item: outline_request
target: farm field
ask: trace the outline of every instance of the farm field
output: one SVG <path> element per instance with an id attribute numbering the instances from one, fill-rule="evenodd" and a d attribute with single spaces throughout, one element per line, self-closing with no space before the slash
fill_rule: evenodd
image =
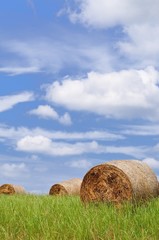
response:
<path id="1" fill-rule="evenodd" d="M 7 240 L 62 240 L 68 239 L 73 240 L 109 240 L 113 239 L 118 240 L 141 240 L 159 240 L 159 200 L 154 199 L 147 203 L 134 207 L 130 204 L 126 204 L 121 208 L 117 208 L 103 204 L 97 204 L 99 205 L 92 204 L 84 206 L 78 197 L 58 197 L 46 196 L 24 195 L 14 195 L 10 196 L 2 195 L 0 197 L 0 239 Z"/>

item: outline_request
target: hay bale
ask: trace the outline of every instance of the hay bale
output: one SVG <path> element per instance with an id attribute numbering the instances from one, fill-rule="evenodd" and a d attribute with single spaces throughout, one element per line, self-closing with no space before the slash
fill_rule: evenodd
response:
<path id="1" fill-rule="evenodd" d="M 82 181 L 82 180 L 78 178 L 74 178 L 69 180 L 68 180 L 55 184 L 50 188 L 49 195 L 60 195 L 58 196 L 67 195 L 80 195 L 80 189 Z"/>
<path id="2" fill-rule="evenodd" d="M 0 186 L 0 194 L 8 194 L 10 195 L 15 194 L 22 194 L 26 193 L 24 188 L 22 186 L 11 184 L 4 184 Z"/>
<path id="3" fill-rule="evenodd" d="M 81 185 L 80 197 L 83 202 L 90 202 L 92 201 L 97 202 L 101 201 L 105 202 L 109 202 L 119 204 L 125 201 L 130 200 L 128 201 L 144 200 L 148 199 L 152 197 L 157 197 L 158 193 L 158 183 L 157 178 L 155 174 L 148 165 L 143 162 L 136 160 L 116 160 L 118 161 L 113 161 L 98 165 L 89 170 L 84 177 L 83 181 Z"/>

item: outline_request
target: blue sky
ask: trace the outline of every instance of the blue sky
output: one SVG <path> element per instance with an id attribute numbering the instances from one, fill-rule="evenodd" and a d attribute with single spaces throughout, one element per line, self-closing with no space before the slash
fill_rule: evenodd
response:
<path id="1" fill-rule="evenodd" d="M 23 185 L 27 191 L 38 193 L 47 193 L 52 184 L 67 179 L 75 177 L 82 178 L 91 167 L 100 163 L 116 159 L 138 159 L 147 163 L 159 176 L 159 70 L 158 66 L 159 54 L 158 35 L 159 37 L 158 14 L 159 2 L 147 0 L 141 1 L 122 0 L 119 2 L 115 0 L 110 1 L 100 0 L 73 0 L 69 1 L 59 0 L 16 0 L 12 1 L 6 0 L 1 3 L 0 14 L 0 169 L 0 184 L 11 183 Z"/>

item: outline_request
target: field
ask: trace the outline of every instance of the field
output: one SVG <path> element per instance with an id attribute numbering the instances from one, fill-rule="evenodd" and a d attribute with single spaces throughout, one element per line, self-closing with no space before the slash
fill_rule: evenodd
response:
<path id="1" fill-rule="evenodd" d="M 117 208 L 103 204 L 84 206 L 78 197 L 60 197 L 25 195 L 15 196 L 17 195 L 9 196 L 0 195 L 0 239 L 3 240 L 74 240 L 109 240 L 113 239 L 118 240 L 159 240 L 159 200 L 155 199 L 150 202 L 135 207 L 130 204 L 125 205 L 121 208 Z"/>

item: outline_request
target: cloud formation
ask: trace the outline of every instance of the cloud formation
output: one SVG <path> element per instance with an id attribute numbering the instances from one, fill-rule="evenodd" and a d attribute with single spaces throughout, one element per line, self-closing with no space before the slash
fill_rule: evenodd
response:
<path id="1" fill-rule="evenodd" d="M 40 69 L 34 66 L 23 66 L 25 67 L 17 66 L 8 66 L 10 67 L 4 66 L 6 67 L 0 67 L 0 72 L 5 73 L 6 73 L 11 76 L 23 74 L 36 73 L 40 72 Z"/>
<path id="2" fill-rule="evenodd" d="M 134 25 L 127 27 L 125 27 L 124 31 L 128 36 L 128 40 L 126 41 L 121 39 L 121 40 L 117 42 L 117 46 L 120 52 L 120 54 L 125 56 L 130 59 L 131 59 L 132 64 L 136 67 L 142 67 L 150 65 L 157 67 L 158 67 L 159 55 L 159 47 L 157 39 L 158 39 L 159 35 L 159 28 L 158 24 L 153 25 L 149 25 L 144 23 L 142 24 Z"/>
<path id="3" fill-rule="evenodd" d="M 95 141 L 82 143 L 82 142 L 75 143 L 73 144 L 61 142 L 54 142 L 50 139 L 46 137 L 42 136 L 38 135 L 40 136 L 31 137 L 33 136 L 27 136 L 21 139 L 17 142 L 17 150 L 21 151 L 37 153 L 41 153 L 45 154 L 58 156 L 71 155 L 75 155 L 82 154 L 85 152 L 97 151 L 98 145 Z"/>
<path id="4" fill-rule="evenodd" d="M 159 10 L 159 4 L 158 0 L 154 0 L 152 4 L 152 0 L 146 0 L 146 3 L 140 0 L 136 0 L 132 1 L 128 0 L 120 0 L 122 1 L 114 0 L 110 1 L 100 0 L 98 2 L 93 0 L 79 0 L 77 5 L 76 3 L 75 8 L 75 9 L 71 11 L 70 9 L 69 13 L 70 19 L 73 21 L 79 21 L 87 25 L 88 25 L 100 28 L 105 28 L 114 26 L 119 25 L 129 25 L 141 23 L 149 23 L 153 24 L 159 21 L 158 8 Z"/>
<path id="5" fill-rule="evenodd" d="M 151 123 L 151 124 L 144 125 L 146 124 L 139 125 L 124 125 L 122 126 L 123 130 L 121 130 L 121 133 L 124 134 L 128 135 L 145 136 L 154 136 L 159 135 L 159 126 L 158 124 L 154 124 Z"/>
<path id="6" fill-rule="evenodd" d="M 33 153 L 37 153 L 44 154 L 52 156 L 61 156 L 76 155 L 80 155 L 86 153 L 92 153 L 96 154 L 107 153 L 120 153 L 135 157 L 136 158 L 140 158 L 145 157 L 145 152 L 146 154 L 147 149 L 142 147 L 124 146 L 125 147 L 108 146 L 102 145 L 97 142 L 98 141 L 84 142 L 77 142 L 73 143 L 61 142 L 56 142 L 46 137 L 40 135 L 38 136 L 26 136 L 18 141 L 17 142 L 16 151 L 21 151 Z"/>
<path id="7" fill-rule="evenodd" d="M 142 1 L 138 0 L 130 1 L 132 0 L 123 0 L 119 1 L 115 0 L 110 1 L 100 0 L 98 2 L 93 0 L 79 0 L 77 5 L 76 3 L 74 9 L 69 8 L 68 14 L 71 21 L 75 23 L 75 22 L 79 22 L 83 24 L 88 27 L 103 29 L 114 28 L 120 26 L 122 30 L 121 31 L 123 38 L 120 37 L 116 39 L 116 43 L 115 44 L 119 51 L 122 56 L 124 55 L 126 58 L 131 60 L 131 64 L 135 66 L 145 67 L 149 65 L 158 66 L 159 57 L 159 48 L 157 39 L 159 38 L 159 28 L 158 24 L 159 20 L 158 10 L 159 8 L 159 4 L 158 0 L 151 1 L 151 0 Z"/>
<path id="8" fill-rule="evenodd" d="M 14 127 L 10 127 L 6 125 L 0 125 L 0 138 L 3 140 L 7 139 L 7 143 L 10 139 L 12 141 L 16 141 L 28 135 L 34 137 L 34 136 L 41 135 L 48 138 L 59 140 L 91 140 L 110 141 L 115 141 L 124 139 L 124 136 L 119 134 L 117 134 L 107 131 L 102 131 L 98 130 L 94 131 L 78 132 L 72 132 L 58 131 L 54 131 L 41 128 L 38 128 L 40 127 L 30 129 L 26 127 L 20 127 L 16 128 Z"/>
<path id="9" fill-rule="evenodd" d="M 54 109 L 55 108 L 53 108 L 48 105 L 39 105 L 37 108 L 30 111 L 29 110 L 29 114 L 34 115 L 35 115 L 41 118 L 48 119 L 56 120 L 62 124 L 67 125 L 71 125 L 72 123 L 71 118 L 68 112 L 64 113 L 64 115 L 60 116 L 59 115 Z"/>
<path id="10" fill-rule="evenodd" d="M 150 120 L 152 121 L 159 120 L 159 111 L 158 109 L 159 101 L 158 97 L 159 93 L 159 89 L 158 85 L 159 79 L 159 72 L 152 67 L 147 68 L 142 70 L 138 70 L 132 69 L 113 72 L 102 74 L 96 72 L 92 72 L 88 73 L 87 77 L 83 79 L 70 79 L 72 78 L 65 79 L 60 83 L 56 81 L 46 88 L 46 99 L 51 102 L 61 105 L 71 110 L 80 111 L 86 111 L 94 113 L 105 116 L 106 118 L 127 119 L 132 119 L 137 118 Z"/>
<path id="11" fill-rule="evenodd" d="M 34 100 L 34 94 L 31 92 L 21 92 L 21 93 L 13 95 L 1 96 L 0 97 L 0 112 L 6 111 L 12 108 L 17 104 L 19 103 L 26 102 Z"/>

